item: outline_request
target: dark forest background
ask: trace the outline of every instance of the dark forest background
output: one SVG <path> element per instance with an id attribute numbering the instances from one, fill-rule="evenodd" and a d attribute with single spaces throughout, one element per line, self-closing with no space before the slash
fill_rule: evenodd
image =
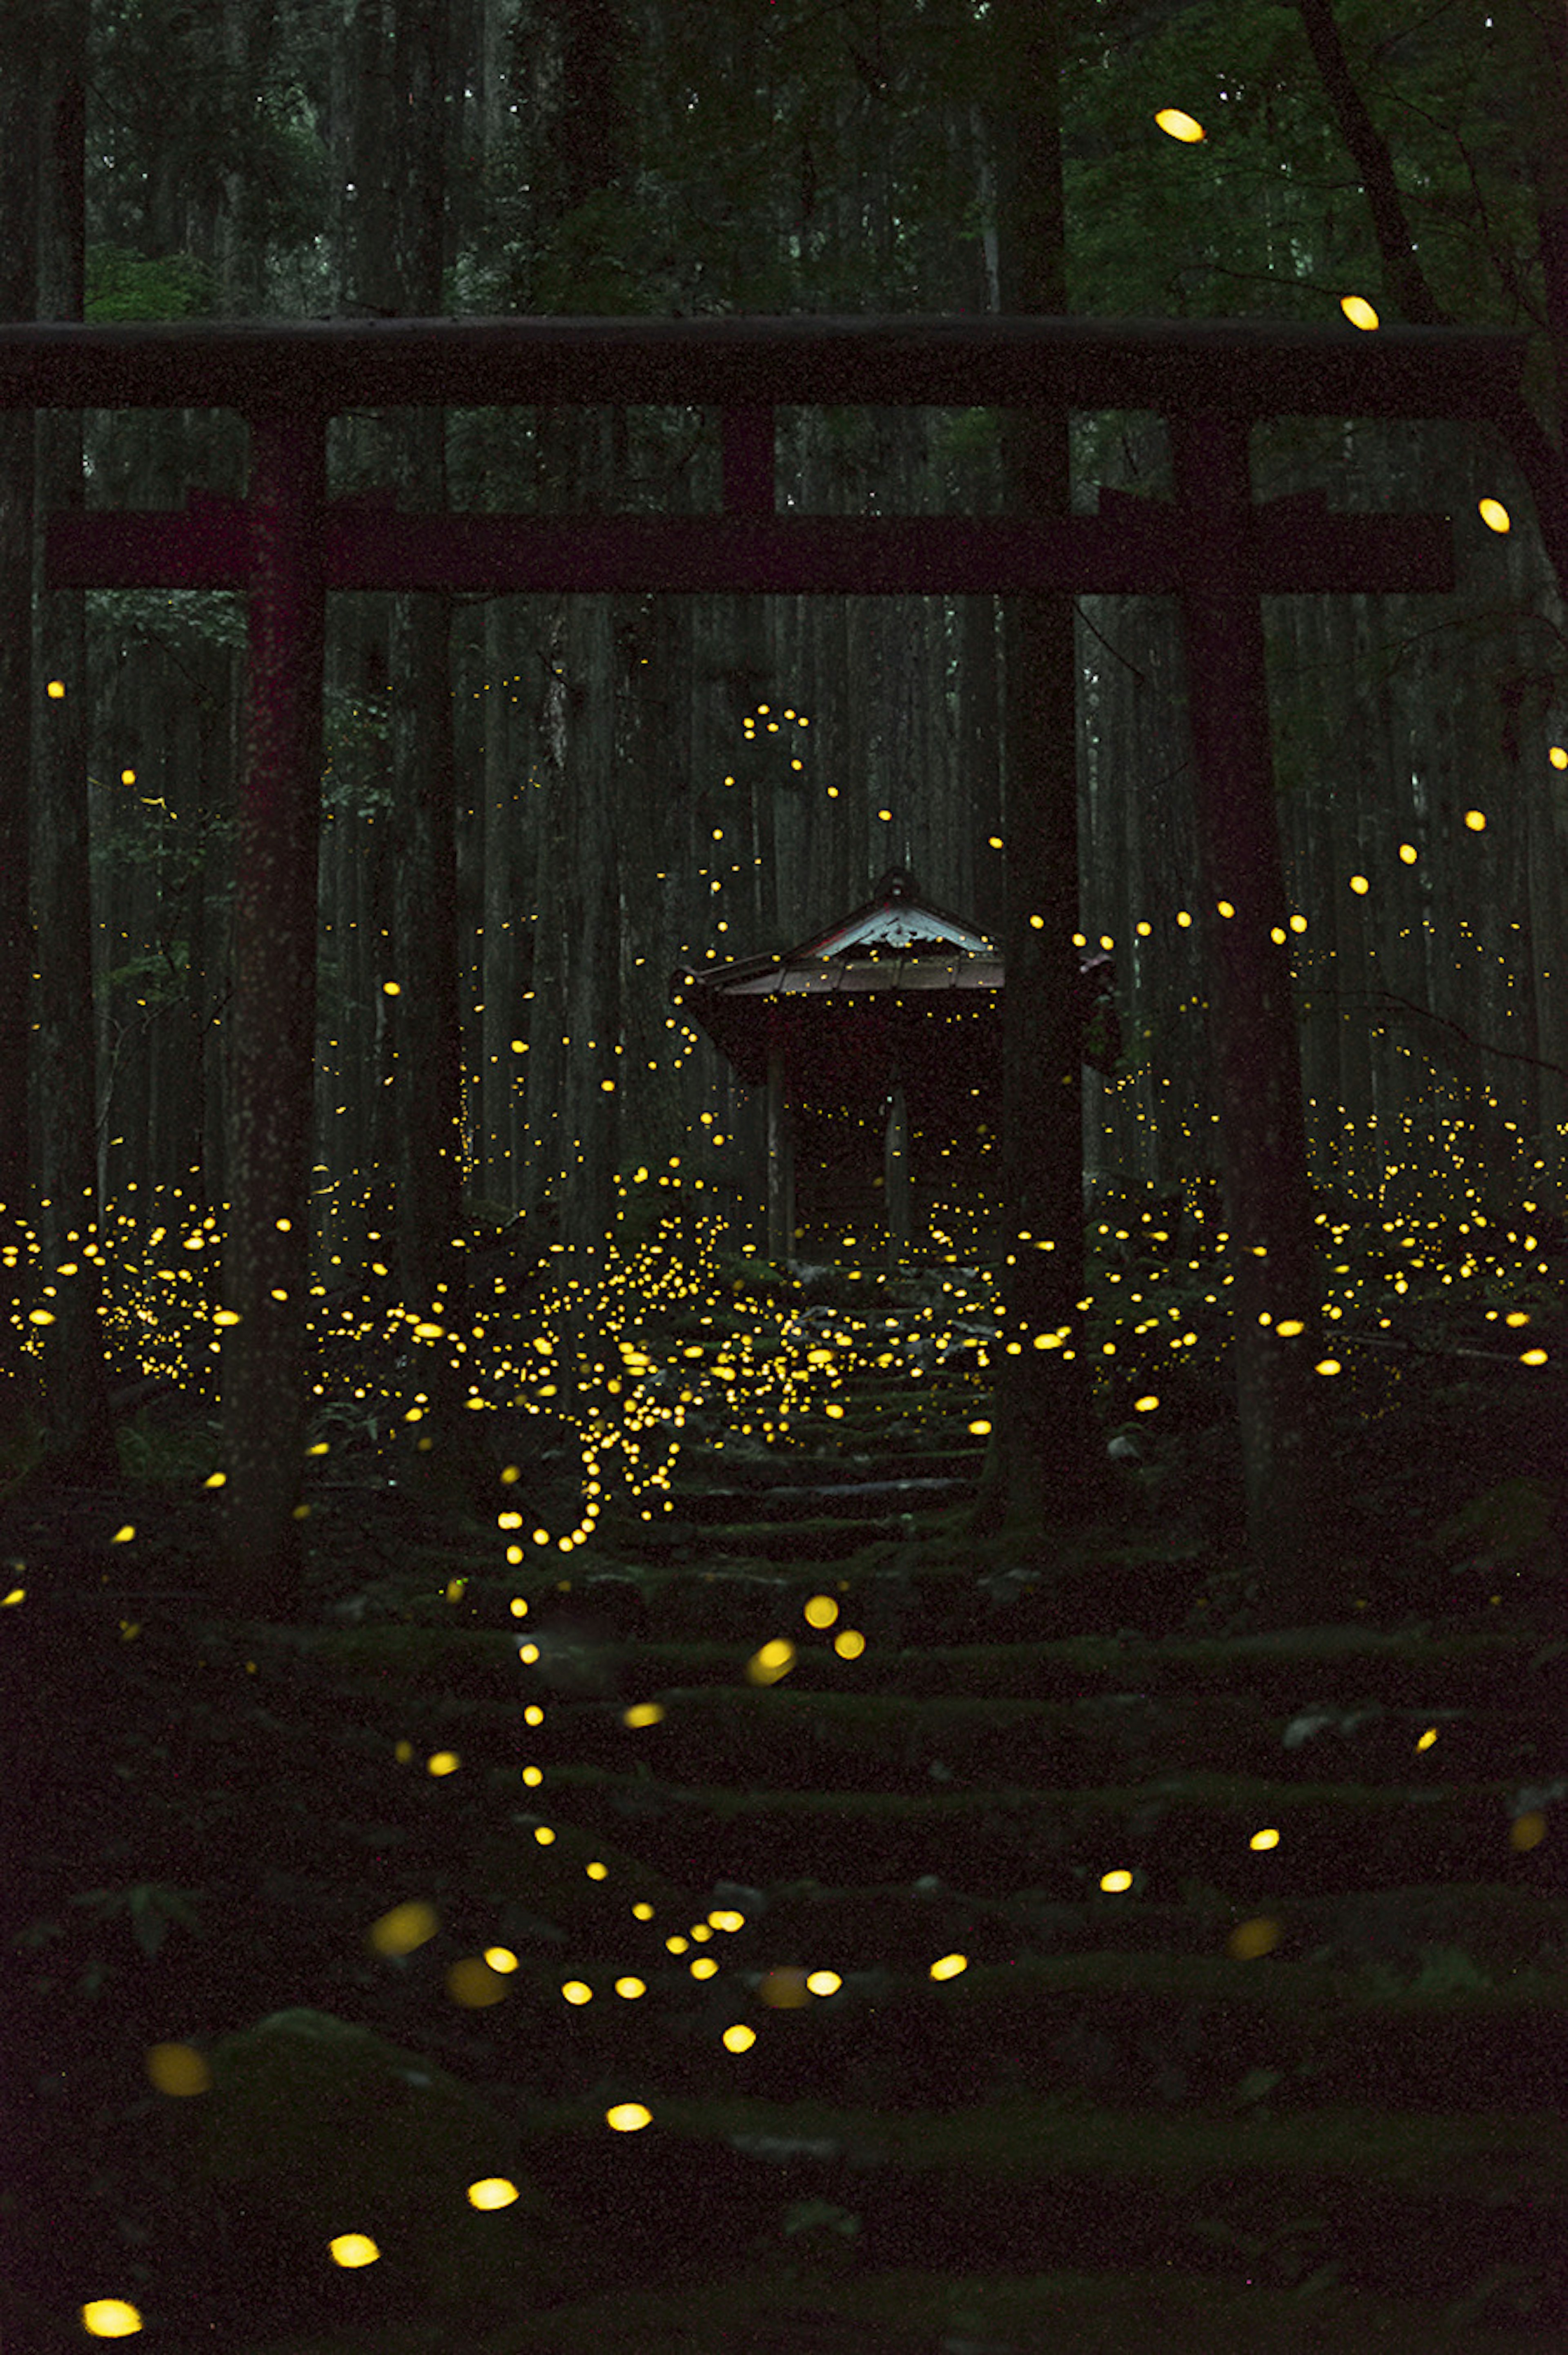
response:
<path id="1" fill-rule="evenodd" d="M 618 1175 L 682 1164 L 756 1231 L 758 1114 L 667 996 L 672 966 L 789 943 L 859 900 L 886 867 L 908 864 L 938 900 L 998 924 L 1005 822 L 1002 638 L 994 599 L 453 599 L 445 712 L 429 708 L 444 665 L 411 601 L 365 593 L 330 601 L 316 1159 L 322 1260 L 354 1266 L 376 1220 L 369 1178 L 396 1167 L 397 1057 L 413 1052 L 440 922 L 410 870 L 433 776 L 455 814 L 464 1173 L 472 1198 L 556 1217 L 569 1240 L 604 1231 Z M 670 10 L 593 1 L 293 7 L 232 5 L 34 9 L 58 32 L 44 83 L 85 103 L 84 314 L 89 319 L 990 310 L 1003 307 L 1018 122 L 1009 110 L 1012 11 L 943 0 Z M 1568 1060 L 1561 986 L 1568 778 L 1552 749 L 1563 651 L 1559 595 L 1509 447 L 1465 428 L 1280 421 L 1254 436 L 1259 496 L 1327 483 L 1335 505 L 1452 511 L 1462 571 L 1455 597 L 1277 598 L 1266 606 L 1279 800 L 1292 896 L 1313 1171 L 1375 1218 L 1556 1199 Z M 1556 384 L 1540 221 L 1558 158 L 1531 130 L 1549 34 L 1530 9 L 1340 7 L 1340 56 L 1414 242 L 1399 285 L 1308 37 L 1315 9 L 1083 3 L 1061 16 L 1068 308 L 1084 314 L 1334 320 L 1349 293 L 1400 315 L 1541 328 L 1532 389 L 1553 434 Z M 42 1019 L 32 1099 L 34 1199 L 70 1199 L 52 1100 L 88 1097 L 87 978 L 66 964 L 90 940 L 91 1183 L 124 1280 L 156 1225 L 188 1241 L 225 1201 L 225 1007 L 236 763 L 242 749 L 243 600 L 212 593 L 93 591 L 37 600 L 34 856 Z M 1083 597 L 1076 623 L 1083 928 L 1116 950 L 1126 1054 L 1113 1077 L 1085 1079 L 1086 1168 L 1161 1182 L 1212 1166 L 1179 632 L 1169 601 Z M 464 508 L 694 507 L 716 497 L 716 437 L 694 414 L 454 411 L 444 419 L 351 416 L 333 429 L 332 489 L 391 485 Z M 780 499 L 831 511 L 994 510 L 1002 496 L 997 416 L 975 410 L 789 413 L 780 441 Z M 37 428 L 45 504 L 178 505 L 188 487 L 243 491 L 243 428 L 217 411 L 87 416 L 79 494 L 66 420 Z M 1160 421 L 1123 415 L 1073 419 L 1073 496 L 1169 487 Z M 45 205 L 38 309 L 69 315 L 71 221 Z M 1153 117 L 1177 102 L 1206 125 L 1202 144 L 1165 136 Z M 90 872 L 90 935 L 68 903 Z M 1508 509 L 1506 536 L 1479 519 L 1483 496 Z M 182 1302 L 212 1254 L 180 1263 Z"/>
<path id="2" fill-rule="evenodd" d="M 1510 327 L 1528 338 L 1522 405 L 1492 426 L 1276 419 L 1252 435 L 1255 495 L 1454 517 L 1455 592 L 1263 601 L 1320 1282 L 1300 1589 L 1250 1544 L 1223 1220 L 1182 633 L 1174 600 L 1079 596 L 1047 677 L 1048 600 L 345 595 L 328 600 L 312 1243 L 300 1432 L 281 1415 L 278 1578 L 226 1578 L 239 1415 L 221 1427 L 238 810 L 247 755 L 245 598 L 46 587 L 43 517 L 246 492 L 246 428 L 228 412 L 0 413 L 0 1802 L 21 1828 L 5 1873 L 0 2307 L 6 2355 L 51 2355 L 91 2334 L 266 2355 L 1031 2355 L 1034 2348 L 1511 2348 L 1562 2339 L 1563 1869 L 1563 1398 L 1554 1358 L 1568 1232 L 1568 25 L 1557 0 L 0 0 L 0 322 L 980 314 Z M 1052 705 L 1076 734 L 1078 945 L 1115 956 L 1122 1055 L 1080 1080 L 1088 1237 L 1047 1229 L 1072 1323 L 1034 1317 L 1040 1368 L 1005 1334 L 1018 1261 L 800 1273 L 766 1263 L 763 1117 L 671 994 L 673 971 L 798 943 L 900 868 L 1019 955 L 1020 876 L 1070 906 L 1074 883 L 1009 861 Z M 719 503 L 717 415 L 454 408 L 334 421 L 329 489 L 454 510 L 694 512 Z M 779 500 L 805 513 L 1007 512 L 1052 457 L 1004 414 L 971 409 L 779 412 Z M 1070 419 L 1070 502 L 1172 490 L 1164 423 L 1127 411 Z"/>

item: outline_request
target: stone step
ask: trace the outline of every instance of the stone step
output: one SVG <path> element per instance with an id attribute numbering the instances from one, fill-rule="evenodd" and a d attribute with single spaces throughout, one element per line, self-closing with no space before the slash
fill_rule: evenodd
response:
<path id="1" fill-rule="evenodd" d="M 876 1879 L 913 1881 L 961 1859 L 964 1889 L 989 1900 L 1026 1886 L 1066 1901 L 1109 1874 L 1128 1873 L 1137 1891 L 1170 1902 L 1193 1879 L 1224 1886 L 1243 1903 L 1264 1910 L 1275 1894 L 1468 1881 L 1483 1862 L 1491 1877 L 1559 1894 L 1568 1889 L 1568 1865 L 1550 1842 L 1529 1849 L 1514 1845 L 1514 1822 L 1531 1813 L 1513 1781 L 1427 1782 L 1414 1773 L 1405 1786 L 1289 1783 L 1190 1770 L 1086 1789 L 1014 1785 L 968 1791 L 933 1783 L 928 1794 L 776 1790 L 665 1783 L 645 1764 L 642 1773 L 551 1762 L 551 1743 L 521 1742 L 524 1760 L 545 1770 L 541 1823 L 567 1822 L 584 1833 L 628 1841 L 671 1879 L 766 1881 L 803 1877 L 846 1852 Z"/>
<path id="2" fill-rule="evenodd" d="M 927 1510 L 973 1497 L 977 1484 L 972 1478 L 955 1476 L 850 1478 L 837 1473 L 832 1480 L 726 1488 L 685 1488 L 680 1508 L 685 1523 L 733 1525 L 740 1531 L 756 1525 L 832 1516 L 854 1518 Z"/>
<path id="3" fill-rule="evenodd" d="M 1568 2167 L 1557 2116 L 1548 2114 L 1446 2118 L 1354 2105 L 1275 2115 L 1257 2106 L 1233 2117 L 1191 2119 L 1020 2100 L 906 2116 L 827 2100 L 778 2104 L 746 2096 L 745 2054 L 730 2074 L 736 2091 L 689 2101 L 665 2095 L 650 2064 L 628 2063 L 589 2098 L 530 2107 L 528 2153 L 533 2172 L 630 2264 L 638 2236 L 657 2234 L 680 2214 L 694 2280 L 733 2264 L 736 2252 L 776 2231 L 780 2200 L 828 2202 L 856 2218 L 855 2267 L 867 2275 L 928 2264 L 933 2249 L 960 2252 L 976 2272 L 1171 2270 L 1233 2278 L 1244 2250 L 1249 2280 L 1298 2285 L 1315 2273 L 1341 2291 L 1399 2297 L 1416 2281 L 1427 2298 L 1458 2301 L 1510 2258 L 1531 2258 L 1544 2292 L 1531 2327 L 1549 2332 L 1568 2326 L 1562 2267 L 1552 2254 L 1568 2220 Z M 604 2110 L 617 2100 L 641 2101 L 652 2114 L 648 2127 L 621 2138 L 607 2165 Z M 1351 2308 L 1316 2312 L 1322 2345 L 1362 2345 Z M 782 2014 L 781 2033 L 802 2022 Z"/>
<path id="4" fill-rule="evenodd" d="M 874 2103 L 898 2115 L 1013 2096 L 1091 2102 L 1115 2114 L 1152 2103 L 1172 2116 L 1240 2116 L 1255 2101 L 1303 2116 L 1344 2104 L 1456 2118 L 1512 2108 L 1559 2115 L 1568 2105 L 1568 1958 L 1496 1984 L 1459 1948 L 1434 1949 L 1381 1991 L 1370 1973 L 1303 1958 L 1233 1959 L 1223 1947 L 1190 1955 L 1102 1951 L 1041 1956 L 1017 1937 L 993 1962 L 965 1954 L 966 1967 L 938 1982 L 934 1908 L 924 1935 L 893 1963 L 879 1955 L 862 1966 L 822 1937 L 832 1918 L 829 1891 L 810 1944 L 796 1947 L 769 1915 L 715 1942 L 718 1973 L 695 1980 L 687 1955 L 652 1953 L 634 1973 L 641 1995 L 617 1993 L 629 1970 L 626 1954 L 574 1947 L 568 1966 L 556 1955 L 520 1953 L 508 1998 L 536 2014 L 557 2014 L 571 2048 L 559 2082 L 607 2076 L 636 2063 L 657 2037 L 660 2084 L 667 2098 L 700 2098 L 725 2027 L 741 2020 L 757 2036 L 736 2073 L 752 2097 L 791 2103 L 829 2083 L 845 2105 Z M 980 1944 L 966 1924 L 949 1955 Z M 899 2021 L 895 2044 L 876 2031 L 882 2019 Z M 804 1979 L 826 1972 L 816 1993 Z"/>

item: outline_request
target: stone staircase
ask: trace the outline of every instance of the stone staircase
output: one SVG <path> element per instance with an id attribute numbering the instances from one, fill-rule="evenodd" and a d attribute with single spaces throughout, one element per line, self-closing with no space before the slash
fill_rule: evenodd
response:
<path id="1" fill-rule="evenodd" d="M 528 2347 L 883 2347 L 963 2351 L 1218 2343 L 1233 2328 L 1257 2348 L 1550 2345 L 1568 2331 L 1562 2118 L 1568 2101 L 1568 1887 L 1551 1817 L 1568 1787 L 1568 1648 L 1549 1627 L 1403 1635 L 1354 1625 L 1255 1636 L 1070 1635 L 1045 1565 L 970 1559 L 944 1517 L 974 1495 L 983 1450 L 984 1348 L 934 1349 L 919 1370 L 856 1376 L 779 1446 L 744 1451 L 717 1430 L 686 1448 L 670 1508 L 655 1524 L 609 1514 L 572 1581 L 529 1582 L 523 1687 L 546 1710 L 522 1748 L 544 1779 L 512 1819 L 515 1835 L 549 1831 L 547 1889 L 524 1867 L 509 1932 L 526 1987 L 562 2040 L 531 2129 L 538 2174 L 616 2241 L 630 2213 L 693 2261 L 665 2306 L 627 2287 L 535 2321 Z M 1141 1574 L 1195 1586 L 1201 1571 L 1154 1536 Z M 641 2103 L 653 2122 L 605 2154 L 606 2111 Z M 761 2318 L 747 2339 L 735 2323 L 747 2264 Z M 568 2009 L 558 1992 L 568 1977 L 593 1996 Z"/>
<path id="2" fill-rule="evenodd" d="M 1551 1623 L 1403 1632 L 1354 1624 L 1265 1635 L 1204 1635 L 1195 1550 L 1150 1529 L 1064 1584 L 1051 1565 L 964 1543 L 956 1512 L 977 1490 L 986 1398 L 983 1341 L 851 1378 L 768 1448 L 697 1423 L 658 1518 L 607 1508 L 591 1547 L 501 1574 L 470 1568 L 461 1613 L 434 1598 L 414 1625 L 351 1627 L 313 1650 L 361 1723 L 395 1731 L 386 1674 L 421 1664 L 453 1699 L 420 1741 L 450 1741 L 489 1796 L 461 1870 L 482 1934 L 516 1957 L 501 2001 L 471 2033 L 486 2078 L 524 2085 L 527 2169 L 594 2249 L 597 2286 L 473 2344 L 503 2350 L 989 2355 L 1094 2350 L 1542 2350 L 1568 2341 L 1568 1872 L 1557 1828 L 1568 1784 L 1568 1643 Z M 1136 1607 L 1140 1581 L 1164 1589 L 1159 1636 Z M 619 2105 L 650 2113 L 641 2131 L 610 2131 Z"/>

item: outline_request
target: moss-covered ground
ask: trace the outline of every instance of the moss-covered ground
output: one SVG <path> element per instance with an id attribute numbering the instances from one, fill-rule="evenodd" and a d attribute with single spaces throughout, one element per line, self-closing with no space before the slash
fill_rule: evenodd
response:
<path id="1" fill-rule="evenodd" d="M 1558 1830 L 1568 1777 L 1557 1376 L 1520 1367 L 1499 1298 L 1401 1295 L 1400 1317 L 1360 1316 L 1332 1430 L 1345 1532 L 1322 1625 L 1281 1625 L 1237 1529 L 1238 1483 L 1222 1380 L 1201 1371 L 1158 1434 L 1105 1395 L 1107 1438 L 1136 1430 L 1102 1521 L 1067 1539 L 970 1534 L 988 1376 L 980 1292 L 880 1295 L 911 1347 L 886 1365 L 842 1338 L 869 1295 L 833 1292 L 765 1359 L 754 1290 L 730 1286 L 642 1305 L 613 1337 L 627 1386 L 677 1369 L 641 1435 L 665 1483 L 620 1477 L 599 1427 L 595 1512 L 571 1393 L 496 1439 L 519 1537 L 424 1483 L 411 1432 L 339 1390 L 308 1490 L 306 1612 L 291 1625 L 234 1620 L 211 1602 L 222 1493 L 205 1488 L 220 1442 L 200 1401 L 168 1401 L 127 1426 L 113 1494 L 20 1480 L 0 1508 L 7 1819 L 4 2347 L 52 2355 L 133 2309 L 148 2355 L 1032 2355 L 1033 2350 L 1544 2350 L 1567 2337 L 1568 1896 Z M 757 1370 L 810 1342 L 837 1355 L 814 1387 L 782 1391 Z M 533 1524 L 588 1533 L 566 1553 L 531 1542 Z"/>

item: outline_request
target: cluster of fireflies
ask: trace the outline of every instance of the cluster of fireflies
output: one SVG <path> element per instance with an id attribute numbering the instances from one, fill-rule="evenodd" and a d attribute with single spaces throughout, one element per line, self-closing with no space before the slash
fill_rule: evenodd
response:
<path id="1" fill-rule="evenodd" d="M 636 1246 L 579 1256 L 558 1246 L 520 1318 L 501 1275 L 490 1299 L 472 1290 L 459 1322 L 441 1298 L 367 1314 L 313 1281 L 304 1305 L 313 1339 L 400 1353 L 401 1378 L 386 1388 L 367 1375 L 351 1384 L 348 1403 L 428 1450 L 432 1384 L 419 1385 L 419 1353 L 445 1349 L 474 1412 L 551 1412 L 576 1429 L 581 1464 L 580 1507 L 570 1527 L 550 1529 L 519 1501 L 520 1467 L 503 1466 L 496 1524 L 508 1570 L 592 1549 L 612 1488 L 647 1521 L 673 1509 L 674 1466 L 694 1417 L 768 1445 L 786 1444 L 809 1413 L 841 1422 L 853 1377 L 895 1370 L 915 1385 L 954 1365 L 982 1374 L 1024 1348 L 1075 1354 L 1069 1329 L 1009 1335 L 1000 1304 L 988 1304 L 995 1338 L 953 1333 L 934 1304 L 893 1329 L 870 1285 L 863 1306 L 812 1322 L 787 1305 L 736 1315 L 718 1267 L 730 1235 L 715 1208 L 682 1220 L 678 1201 L 705 1192 L 693 1156 L 727 1143 L 715 1114 L 693 1123 L 692 1154 L 634 1167 L 619 1183 L 622 1201 L 663 1196 L 670 1210 Z M 53 1266 L 32 1232 L 5 1246 L 5 1265 L 25 1264 L 34 1297 L 22 1312 L 24 1348 L 45 1349 L 65 1288 L 88 1269 L 103 1286 L 105 1339 L 153 1374 L 207 1389 L 236 1313 L 222 1302 L 220 1213 L 198 1209 L 199 1192 L 129 1184 L 103 1221 L 83 1215 Z M 1462 1120 L 1421 1132 L 1411 1116 L 1382 1121 L 1383 1177 L 1371 1207 L 1394 1263 L 1376 1279 L 1397 1300 L 1420 1278 L 1446 1285 L 1518 1270 L 1541 1250 L 1529 1199 L 1511 1226 L 1488 1220 L 1474 1177 L 1478 1158 Z M 1113 1320 L 1097 1358 L 1162 1344 L 1175 1370 L 1200 1345 L 1191 1276 L 1208 1276 L 1203 1306 L 1223 1310 L 1231 1276 L 1216 1271 L 1224 1231 L 1205 1237 L 1205 1257 L 1115 1263 L 1119 1248 L 1172 1243 L 1150 1210 L 1127 1225 L 1103 1220 L 1089 1237 L 1097 1273 L 1079 1311 Z M 741 1910 L 716 1905 L 703 1917 L 643 1930 L 650 1952 L 557 1985 L 564 2007 L 642 2000 L 653 1972 L 678 1967 L 700 1983 L 720 1977 L 723 1941 L 746 1926 Z M 759 1640 L 743 1666 L 746 1682 L 765 1689 L 789 1677 L 811 1645 L 853 1666 L 868 1649 L 836 1595 L 819 1592 L 803 1603 L 800 1626 Z M 738 2060 L 767 2036 L 768 2015 L 839 1998 L 844 1977 L 828 1964 L 774 1966 L 754 1985 L 754 2016 L 724 2021 L 715 2041 Z M 1282 1340 L 1340 1323 L 1351 1305 L 1379 1310 L 1374 1281 L 1351 1263 L 1350 1227 L 1323 1216 L 1328 1296 L 1274 1325 Z M 657 1923 L 655 1902 L 566 1828 L 531 1816 L 515 1819 L 539 1848 L 565 1851 L 639 1926 Z M 447 1965 L 442 1986 L 453 2005 L 475 2012 L 504 2002 L 522 1968 L 517 1954 L 497 1942 Z M 372 1955 L 402 1959 L 435 1939 L 442 1924 L 433 1904 L 411 1898 L 391 1906 L 365 1933 Z M 172 2041 L 147 2051 L 148 2081 L 171 2100 L 210 2093 L 212 2069 L 196 2046 Z M 705 880 L 717 935 L 730 928 L 717 909 L 743 872 L 744 826 L 713 825 Z M 347 2219 L 321 2254 L 344 2271 L 375 2264 L 382 2251 L 363 2220 Z M 107 2296 L 80 2308 L 88 2336 L 132 2337 L 143 2327 L 133 2304 Z M 1394 1209 L 1403 1185 L 1431 1170 L 1437 1155 L 1448 1212 L 1427 1219 Z M 809 726 L 797 709 L 760 704 L 741 723 L 748 744 Z M 1281 1927 L 1263 1915 L 1233 1929 L 1226 1950 L 1238 1960 L 1272 1952 Z M 471 2209 L 502 2211 L 521 2197 L 509 2177 L 480 2173 L 464 2190 Z M 622 2099 L 603 2111 L 607 2131 L 635 2134 L 656 2122 L 647 2103 Z M 620 1722 L 632 1737 L 666 1721 L 666 1704 L 651 1697 L 625 1705 Z M 1194 117 L 1169 108 L 1154 119 L 1170 138 L 1195 146 L 1207 135 Z M 1107 1898 L 1139 1889 L 1139 1870 L 1114 1863 L 1097 1877 Z M 461 1753 L 442 1748 L 423 1755 L 423 1771 L 438 1782 L 461 1771 Z M 1353 326 L 1375 331 L 1379 314 L 1362 296 L 1345 294 L 1340 307 Z M 925 1966 L 938 1984 L 969 1972 L 968 1955 L 946 1951 Z M 1531 1311 L 1491 1306 L 1486 1317 L 1522 1341 Z M 1510 1832 L 1515 1849 L 1531 1848 L 1545 1833 L 1540 1815 L 1524 1815 Z M 1268 923 L 1277 946 L 1309 931 L 1298 910 Z M 1489 496 L 1477 508 L 1488 530 L 1510 531 L 1507 507 Z M 672 1018 L 678 1069 L 697 1046 L 696 1029 Z M 524 1675 L 540 1665 L 542 1647 L 522 1631 L 516 1655 Z M 1280 1830 L 1264 1826 L 1247 1836 L 1254 1853 L 1277 1849 Z M 1399 841 L 1390 879 L 1419 863 L 1417 846 Z M 530 1760 L 520 1768 L 524 1789 L 542 1793 L 547 1769 Z M 527 1699 L 523 1720 L 532 1736 L 546 1725 L 545 1703 Z M 324 1379 L 313 1388 L 319 1414 L 344 1399 Z M 1162 1392 L 1150 1388 L 1130 1400 L 1134 1413 L 1156 1413 Z M 398 1767 L 415 1766 L 420 1748 L 407 1737 L 393 1747 Z M 307 1444 L 313 1464 L 344 1443 L 318 1433 Z M 1342 879 L 1350 895 L 1367 897 L 1374 878 L 1358 871 Z M 1187 932 L 1203 911 L 1182 907 L 1165 920 Z M 1523 1366 L 1544 1365 L 1548 1352 L 1531 1342 L 1517 1352 Z M 1319 1375 L 1337 1375 L 1344 1360 L 1329 1350 L 1316 1360 Z M 1222 897 L 1212 912 L 1223 923 L 1247 912 Z M 1468 834 L 1486 833 L 1484 810 L 1459 813 Z M 990 1417 L 976 1413 L 966 1426 L 974 1440 L 990 1435 Z M 1132 925 L 1137 941 L 1154 937 L 1154 918 Z M 1568 769 L 1568 748 L 1551 746 L 1551 765 Z M 106 1535 L 131 1545 L 137 1532 L 127 1523 Z M 530 1605 L 517 1594 L 510 1614 L 525 1622 Z M 1438 1734 L 1428 1727 L 1414 1746 L 1430 1752 Z M 366 1258 L 372 1275 L 387 1278 L 387 1262 Z M 225 1485 L 216 1463 L 203 1484 Z M 0 1605 L 25 1600 L 17 1582 Z M 1018 1248 L 1050 1247 L 1022 1233 Z"/>

